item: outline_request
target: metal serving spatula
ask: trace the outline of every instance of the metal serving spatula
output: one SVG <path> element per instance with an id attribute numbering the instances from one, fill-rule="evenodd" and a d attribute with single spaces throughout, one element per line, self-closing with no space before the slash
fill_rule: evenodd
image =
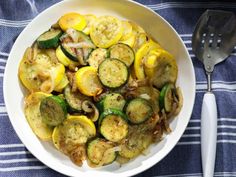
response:
<path id="1" fill-rule="evenodd" d="M 204 96 L 203 100 L 201 116 L 201 153 L 202 161 L 203 177 L 212 177 L 214 174 L 215 159 L 216 151 L 217 129 L 217 108 L 214 94 L 211 91 L 211 74 L 213 71 L 215 65 L 225 60 L 230 54 L 234 48 L 236 44 L 236 20 L 235 16 L 232 12 L 215 10 L 206 10 L 200 18 L 195 28 L 192 38 L 192 48 L 194 53 L 199 60 L 203 62 L 207 77 L 207 91 Z"/>

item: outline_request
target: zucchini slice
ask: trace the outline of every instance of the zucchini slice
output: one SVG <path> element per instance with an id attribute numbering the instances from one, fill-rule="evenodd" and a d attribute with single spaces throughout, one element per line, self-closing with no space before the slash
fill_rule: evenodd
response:
<path id="1" fill-rule="evenodd" d="M 77 56 L 76 49 L 75 48 L 67 47 L 63 44 L 62 43 L 61 48 L 62 52 L 66 55 L 65 56 L 72 60 L 72 61 L 77 62 L 78 62 L 78 57 Z"/>
<path id="2" fill-rule="evenodd" d="M 42 92 L 34 92 L 28 96 L 25 100 L 25 106 L 24 110 L 26 118 L 33 132 L 42 140 L 46 141 L 51 140 L 53 131 L 53 127 L 43 122 L 42 119 L 40 112 L 40 104 L 42 100 L 49 96 L 51 96 L 51 94 L 47 94 Z"/>
<path id="3" fill-rule="evenodd" d="M 97 165 L 99 165 L 101 162 L 102 164 L 100 165 L 106 165 L 111 163 L 115 160 L 117 156 L 117 152 L 114 149 L 114 143 L 113 143 L 101 138 L 96 138 L 88 143 L 87 150 L 87 155 L 89 160 L 93 163 Z"/>
<path id="4" fill-rule="evenodd" d="M 64 100 L 59 96 L 49 96 L 51 97 L 47 97 L 41 101 L 40 108 L 40 113 L 42 117 L 42 121 L 51 126 L 56 126 L 60 124 L 66 119 L 67 111 L 66 104 Z"/>
<path id="5" fill-rule="evenodd" d="M 54 48 L 58 46 L 60 37 L 62 35 L 62 31 L 60 29 L 56 29 L 54 30 L 50 30 L 45 32 L 39 36 L 37 40 L 37 45 L 38 43 L 39 48 Z"/>
<path id="6" fill-rule="evenodd" d="M 124 107 L 126 102 L 124 98 L 121 94 L 117 93 L 111 93 L 107 95 L 106 95 L 103 101 L 102 102 L 103 106 L 103 110 L 106 110 L 112 108 L 119 110 L 121 110 L 122 111 Z"/>
<path id="7" fill-rule="evenodd" d="M 134 124 L 139 124 L 145 121 L 150 118 L 153 114 L 153 110 L 151 105 L 150 104 L 146 99 L 140 98 L 135 98 L 128 103 L 126 107 L 126 113 L 130 122 Z"/>
<path id="8" fill-rule="evenodd" d="M 88 100 L 90 99 L 86 96 L 77 91 L 78 92 L 72 92 L 71 87 L 72 86 L 68 85 L 67 86 L 64 90 L 64 94 L 66 101 L 67 102 L 69 106 L 71 111 L 74 112 L 78 112 L 82 111 L 82 103 L 84 100 Z"/>
<path id="9" fill-rule="evenodd" d="M 106 109 L 101 115 L 99 119 L 99 121 L 100 133 L 108 140 L 114 142 L 118 142 L 126 137 L 128 133 L 128 126 L 127 119 L 126 115 L 122 112 L 118 110 L 114 109 Z"/>
<path id="10" fill-rule="evenodd" d="M 98 71 L 98 75 L 100 80 L 103 85 L 109 88 L 118 88 L 124 85 L 127 81 L 129 77 L 129 72 L 127 67 L 125 63 L 117 59 L 109 58 L 107 59 L 105 59 L 99 66 Z"/>
<path id="11" fill-rule="evenodd" d="M 93 67 L 98 68 L 99 64 L 108 57 L 108 53 L 107 49 L 100 48 L 96 48 L 98 49 L 93 50 L 90 55 L 88 59 L 88 61 L 89 65 Z"/>
<path id="12" fill-rule="evenodd" d="M 153 112 L 158 113 L 160 110 L 159 103 L 159 99 L 160 91 L 157 89 L 153 87 L 147 86 L 141 86 L 143 87 L 138 87 L 136 91 L 137 93 L 137 97 L 143 98 L 149 101 L 152 106 L 153 110 Z"/>
<path id="13" fill-rule="evenodd" d="M 67 57 L 73 61 L 80 61 L 78 62 L 82 65 L 86 65 L 87 63 L 86 59 L 87 60 L 91 52 L 97 46 L 95 46 L 87 35 L 80 31 L 75 30 L 70 28 L 71 29 L 68 29 L 61 39 L 62 42 L 61 47 L 61 48 L 63 52 Z"/>
<path id="14" fill-rule="evenodd" d="M 162 109 L 164 108 L 166 112 L 170 112 L 172 108 L 173 102 L 173 95 L 174 85 L 170 83 L 171 84 L 166 84 L 161 90 L 159 100 L 160 108 Z"/>
<path id="15" fill-rule="evenodd" d="M 133 49 L 129 46 L 125 44 L 121 43 L 117 44 L 116 44 L 111 47 L 110 47 L 109 51 L 110 55 L 110 58 L 116 58 L 122 61 L 129 67 L 134 61 L 135 55 Z"/>

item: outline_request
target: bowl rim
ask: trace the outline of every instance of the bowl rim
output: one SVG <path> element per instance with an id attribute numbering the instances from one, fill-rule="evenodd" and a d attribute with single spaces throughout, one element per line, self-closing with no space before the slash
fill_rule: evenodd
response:
<path id="1" fill-rule="evenodd" d="M 111 172 L 99 171 L 104 176 L 107 172 L 107 175 L 120 176 L 132 176 L 142 172 L 150 168 L 162 160 L 176 145 L 180 139 L 184 132 L 191 117 L 191 114 L 193 110 L 195 99 L 196 91 L 196 79 L 193 64 L 190 56 L 188 51 L 181 38 L 174 28 L 160 15 L 151 9 L 144 5 L 138 2 L 130 0 L 119 0 L 122 1 L 127 1 L 131 3 L 135 4 L 145 9 L 150 12 L 154 15 L 158 16 L 174 33 L 178 39 L 181 43 L 185 51 L 190 62 L 191 68 L 191 73 L 193 77 L 193 83 L 194 83 L 193 87 L 194 91 L 192 97 L 192 103 L 190 107 L 190 112 L 189 110 L 190 115 L 188 115 L 188 121 L 185 122 L 184 128 L 181 129 L 178 135 L 179 135 L 175 140 L 171 146 L 161 155 L 158 162 L 152 159 L 153 160 L 148 163 L 142 164 L 142 165 L 136 168 L 126 171 L 115 174 Z M 62 174 L 67 175 L 63 170 L 64 169 L 56 168 L 52 163 L 48 163 L 44 157 L 37 155 L 36 151 L 29 146 L 27 142 L 22 135 L 19 127 L 12 123 L 12 119 L 13 120 L 11 115 L 10 106 L 6 98 L 7 98 L 7 89 L 6 87 L 7 83 L 6 74 L 9 66 L 8 62 L 7 62 L 4 73 L 3 84 L 3 94 L 5 102 L 6 109 L 9 116 L 10 121 L 19 138 L 29 151 L 41 162 L 52 169 Z M 61 1 L 52 5 L 44 10 L 35 17 L 34 18 L 24 29 L 19 35 L 14 43 L 12 47 L 13 48 L 15 44 L 19 39 L 19 38 L 24 31 L 26 31 L 32 22 L 37 21 L 38 18 L 51 9 L 61 5 L 68 2 L 69 3 L 74 1 L 76 0 L 68 0 L 66 1 Z M 98 175 L 98 172 L 98 171 L 86 171 L 86 175 L 84 172 L 81 172 L 82 175 L 87 176 L 94 175 Z M 11 51 L 8 58 L 12 58 L 12 49 Z M 78 174 L 79 176 L 79 172 L 78 170 Z"/>

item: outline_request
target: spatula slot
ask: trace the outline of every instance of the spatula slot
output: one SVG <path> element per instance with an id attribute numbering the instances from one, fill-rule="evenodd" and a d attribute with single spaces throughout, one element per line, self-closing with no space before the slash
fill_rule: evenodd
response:
<path id="1" fill-rule="evenodd" d="M 210 39 L 208 45 L 210 47 L 212 47 L 213 41 L 214 40 Z"/>
<path id="2" fill-rule="evenodd" d="M 220 47 L 221 41 L 220 37 L 217 41 L 217 44 L 216 48 L 219 49 Z"/>

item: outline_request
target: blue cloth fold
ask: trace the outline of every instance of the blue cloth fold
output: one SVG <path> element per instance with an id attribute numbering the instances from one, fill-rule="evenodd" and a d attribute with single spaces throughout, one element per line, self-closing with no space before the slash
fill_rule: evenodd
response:
<path id="1" fill-rule="evenodd" d="M 151 168 L 135 176 L 140 177 L 152 177 L 156 176 L 169 177 L 180 177 L 185 176 L 198 177 L 202 176 L 200 146 L 200 115 L 203 96 L 206 89 L 206 77 L 201 63 L 195 57 L 192 51 L 191 44 L 191 39 L 193 30 L 196 23 L 201 14 L 207 9 L 218 9 L 236 12 L 236 2 L 227 2 L 223 1 L 215 2 L 184 1 L 150 0 L 136 0 L 154 10 L 163 17 L 177 30 L 187 47 L 193 62 L 197 81 L 196 90 L 196 99 L 191 119 L 185 132 L 179 142 L 171 152 L 160 162 Z M 27 24 L 38 14 L 45 9 L 53 4 L 58 2 L 58 0 L 1 0 L 0 3 L 0 176 L 5 177 L 24 177 L 31 176 L 40 177 L 49 176 L 60 177 L 65 176 L 50 169 L 37 160 L 25 147 L 19 139 L 13 129 L 8 117 L 5 107 L 3 96 L 3 75 L 8 56 L 14 41 Z M 212 83 L 213 91 L 216 96 L 218 111 L 218 124 L 217 147 L 217 152 L 215 168 L 215 176 L 236 176 L 236 95 L 236 48 L 226 61 L 216 66 L 213 74 Z"/>

